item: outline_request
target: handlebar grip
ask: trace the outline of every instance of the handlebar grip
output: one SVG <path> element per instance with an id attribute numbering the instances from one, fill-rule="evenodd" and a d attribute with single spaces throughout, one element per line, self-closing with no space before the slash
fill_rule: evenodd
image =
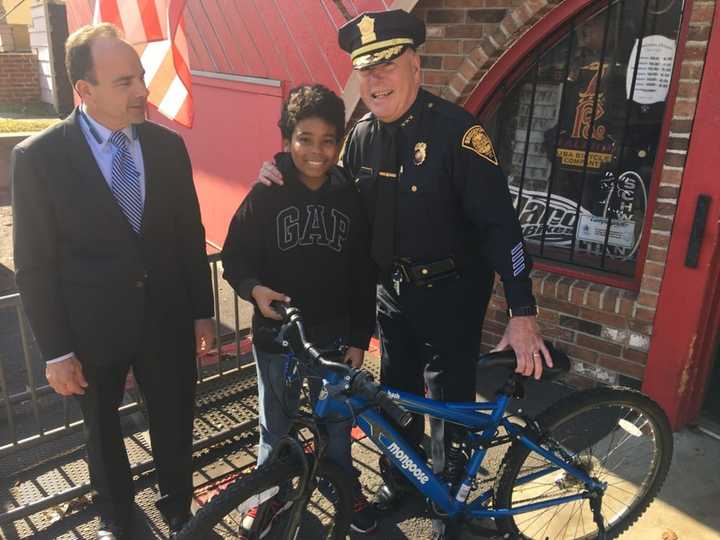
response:
<path id="1" fill-rule="evenodd" d="M 270 307 L 282 316 L 283 320 L 286 320 L 288 318 L 289 310 L 290 306 L 288 304 L 275 300 L 270 303 Z"/>
<path id="2" fill-rule="evenodd" d="M 403 428 L 405 428 L 409 425 L 413 418 L 413 414 L 405 410 L 394 402 L 385 392 L 382 391 L 377 393 L 377 400 L 380 407 L 390 418 Z"/>

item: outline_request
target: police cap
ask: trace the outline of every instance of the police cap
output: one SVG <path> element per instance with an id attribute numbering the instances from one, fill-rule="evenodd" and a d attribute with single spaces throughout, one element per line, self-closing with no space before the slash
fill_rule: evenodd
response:
<path id="1" fill-rule="evenodd" d="M 381 12 L 367 12 L 346 23 L 339 31 L 339 44 L 341 48 L 350 54 L 354 69 L 364 69 L 382 63 L 387 62 L 401 55 L 407 47 L 416 48 L 424 42 L 426 33 L 424 23 L 408 12 L 399 9 Z"/>

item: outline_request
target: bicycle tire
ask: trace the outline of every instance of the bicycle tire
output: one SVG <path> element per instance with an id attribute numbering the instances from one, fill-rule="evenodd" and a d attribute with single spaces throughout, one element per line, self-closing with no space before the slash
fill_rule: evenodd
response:
<path id="1" fill-rule="evenodd" d="M 231 531 L 232 527 L 221 523 L 241 506 L 248 508 L 257 504 L 257 495 L 279 488 L 290 479 L 302 476 L 302 466 L 286 458 L 275 460 L 256 469 L 252 473 L 238 477 L 222 491 L 205 504 L 175 538 L 175 540 L 201 540 L 212 534 L 212 538 L 224 535 L 215 530 L 219 527 L 228 529 L 230 533 L 237 533 L 237 529 Z M 327 501 L 335 507 L 335 520 L 326 535 L 322 537 L 328 540 L 344 540 L 349 533 L 352 516 L 352 488 L 342 469 L 332 461 L 322 460 L 318 467 L 316 478 L 311 480 L 316 486 L 317 478 L 323 478 L 331 484 L 336 495 L 333 501 Z M 287 531 L 278 535 L 278 531 L 284 531 L 286 527 L 283 523 L 279 528 L 273 527 L 271 534 L 264 539 L 287 538 Z M 309 537 L 296 530 L 294 538 Z M 289 508 L 283 515 L 290 515 L 293 509 Z"/>
<path id="2" fill-rule="evenodd" d="M 617 387 L 604 387 L 575 393 L 555 403 L 535 419 L 542 433 L 548 434 L 541 441 L 543 448 L 554 441 L 574 456 L 576 462 L 590 472 L 590 476 L 609 482 L 603 497 L 602 509 L 606 539 L 615 538 L 628 529 L 644 512 L 660 490 L 670 465 L 673 449 L 672 431 L 664 411 L 652 400 L 635 390 Z M 518 476 L 527 464 L 526 473 L 532 469 L 529 465 L 531 456 L 539 461 L 536 471 L 548 466 L 549 462 L 516 440 L 511 446 L 501 463 L 495 486 L 494 508 L 512 508 L 514 503 L 538 502 L 541 498 L 552 498 L 578 492 L 585 488 L 561 469 L 553 471 L 554 478 L 546 478 L 550 474 L 533 478 L 521 477 L 522 481 L 516 484 Z M 566 538 L 590 540 L 598 537 L 598 531 L 587 501 L 580 500 L 539 510 L 533 513 L 525 513 L 496 519 L 499 530 L 513 538 L 531 539 L 536 538 L 559 540 Z M 606 511 L 615 512 L 608 501 L 615 505 L 622 500 L 634 485 L 632 473 L 616 471 L 622 464 L 630 465 L 644 456 L 637 448 L 641 445 L 625 448 L 632 451 L 630 461 L 621 460 L 616 465 L 609 460 L 628 442 L 652 444 L 652 454 L 647 473 L 638 484 L 638 494 L 624 512 L 607 517 Z M 593 453 L 593 447 L 607 440 L 611 447 L 617 430 L 622 438 L 601 459 Z M 588 438 L 568 431 L 568 438 L 557 442 L 556 437 L 562 436 L 562 427 L 575 419 Z M 576 513 L 584 529 L 578 537 L 579 520 L 572 533 L 569 520 Z M 551 526 L 551 520 L 568 516 L 568 521 L 563 529 L 558 529 L 562 521 Z M 530 534 L 535 525 L 541 526 L 547 522 L 540 535 Z M 586 516 L 589 512 L 589 523 L 594 530 L 586 532 Z M 612 439 L 605 431 L 605 427 L 612 427 Z M 547 521 L 540 519 L 549 512 L 553 512 Z M 636 424 L 639 418 L 645 418 L 641 426 Z M 620 411 L 629 411 L 622 417 Z M 590 418 L 581 418 L 586 412 Z M 570 504 L 578 510 L 569 510 Z"/>

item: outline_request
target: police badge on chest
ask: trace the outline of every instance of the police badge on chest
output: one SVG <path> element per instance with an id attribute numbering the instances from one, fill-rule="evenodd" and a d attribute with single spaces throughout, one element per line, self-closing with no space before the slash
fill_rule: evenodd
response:
<path id="1" fill-rule="evenodd" d="M 427 156 L 427 143 L 423 142 L 418 142 L 414 148 L 414 162 L 416 166 L 420 166 L 425 160 Z"/>

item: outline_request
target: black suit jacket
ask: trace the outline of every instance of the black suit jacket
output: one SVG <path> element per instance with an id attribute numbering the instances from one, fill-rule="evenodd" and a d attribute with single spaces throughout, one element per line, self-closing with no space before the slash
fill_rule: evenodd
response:
<path id="1" fill-rule="evenodd" d="M 80 129 L 80 118 L 77 109 L 64 121 L 19 144 L 13 151 L 11 171 L 14 220 L 14 252 L 17 283 L 28 318 L 46 361 L 74 350 L 81 362 L 99 365 L 124 360 L 137 351 L 144 323 L 151 317 L 159 342 L 171 348 L 193 339 L 192 325 L 194 319 L 211 317 L 213 312 L 212 290 L 198 203 L 188 154 L 182 139 L 174 132 L 149 121 L 137 126 L 145 166 L 146 196 L 142 227 L 139 235 L 134 233 L 113 196 Z"/>

